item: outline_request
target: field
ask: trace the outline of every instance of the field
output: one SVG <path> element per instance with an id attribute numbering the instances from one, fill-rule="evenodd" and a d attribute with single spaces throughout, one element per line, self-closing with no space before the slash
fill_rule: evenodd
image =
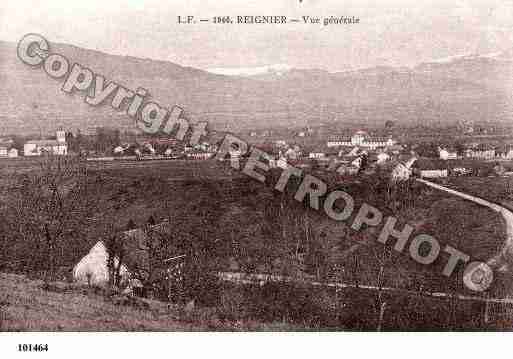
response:
<path id="1" fill-rule="evenodd" d="M 444 180 L 449 187 L 486 199 L 493 202 L 509 204 L 513 202 L 513 177 L 509 176 L 495 176 L 491 177 L 452 177 Z"/>

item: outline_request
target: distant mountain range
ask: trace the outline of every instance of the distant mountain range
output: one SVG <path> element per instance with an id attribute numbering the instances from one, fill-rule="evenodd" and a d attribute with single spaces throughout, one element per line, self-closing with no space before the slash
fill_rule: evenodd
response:
<path id="1" fill-rule="evenodd" d="M 453 124 L 462 119 L 478 122 L 510 123 L 512 118 L 513 70 L 513 50 L 489 55 L 456 56 L 445 60 L 421 64 L 413 68 L 378 67 L 353 71 L 332 73 L 322 70 L 295 69 L 284 65 L 263 67 L 256 71 L 224 71 L 225 75 L 182 66 L 170 62 L 114 55 L 64 44 L 52 44 L 52 51 L 63 54 L 71 61 L 78 62 L 114 81 L 133 89 L 140 87 L 147 88 L 154 100 L 170 107 L 176 104 L 182 106 L 194 121 L 209 121 L 216 129 L 236 131 L 268 127 L 290 128 L 324 123 L 339 127 L 347 123 L 359 123 L 379 126 L 391 119 L 404 124 L 440 125 Z M 60 91 L 62 81 L 52 79 L 41 69 L 31 69 L 16 57 L 16 43 L 0 42 L 0 133 L 47 133 L 61 126 L 67 129 L 88 131 L 100 125 L 133 130 L 133 122 L 125 115 L 106 106 L 94 108 L 84 103 L 82 94 L 67 95 Z"/>

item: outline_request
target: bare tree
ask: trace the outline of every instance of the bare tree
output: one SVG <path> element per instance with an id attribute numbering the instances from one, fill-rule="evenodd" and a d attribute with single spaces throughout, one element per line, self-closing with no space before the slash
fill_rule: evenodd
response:
<path id="1" fill-rule="evenodd" d="M 9 200 L 9 221 L 18 240 L 25 244 L 22 248 L 28 248 L 32 249 L 26 255 L 27 263 L 33 270 L 44 272 L 45 279 L 49 280 L 56 272 L 56 268 L 69 254 L 72 243 L 67 242 L 77 238 L 91 216 L 94 212 L 95 202 L 88 194 L 87 170 L 84 162 L 80 158 L 48 155 L 40 160 L 38 169 L 23 175 L 22 179 L 17 184 Z"/>

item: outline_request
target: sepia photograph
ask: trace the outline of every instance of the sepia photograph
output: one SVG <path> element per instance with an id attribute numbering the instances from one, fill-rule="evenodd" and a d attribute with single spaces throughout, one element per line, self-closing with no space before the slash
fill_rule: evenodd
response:
<path id="1" fill-rule="evenodd" d="M 288 356 L 285 347 L 324 357 L 332 354 L 327 343 L 371 349 L 381 356 L 385 347 L 403 345 L 385 338 L 411 338 L 409 353 L 458 333 L 468 351 L 478 336 L 510 333 L 513 325 L 513 2 L 504 0 L 363 1 L 331 0 L 226 0 L 64 1 L 6 0 L 0 6 L 0 357 L 12 358 L 34 352 L 54 358 L 96 353 L 119 354 L 114 346 L 123 346 L 123 357 L 157 354 L 206 356 L 221 353 L 236 341 L 240 358 L 276 347 L 265 356 Z M 186 345 L 184 351 L 164 347 Z"/>

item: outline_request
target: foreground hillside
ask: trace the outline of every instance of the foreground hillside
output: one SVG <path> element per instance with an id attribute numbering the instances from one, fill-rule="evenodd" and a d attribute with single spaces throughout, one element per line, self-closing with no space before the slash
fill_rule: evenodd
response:
<path id="1" fill-rule="evenodd" d="M 471 295 L 461 281 L 463 266 L 458 266 L 450 279 L 441 274 L 449 256 L 445 252 L 430 266 L 414 262 L 407 252 L 399 253 L 377 241 L 380 229 L 366 227 L 359 231 L 351 230 L 356 210 L 347 222 L 336 222 L 294 200 L 298 183 L 291 181 L 284 194 L 262 184 L 234 174 L 220 164 L 212 161 L 143 163 L 131 166 L 92 166 L 82 173 L 80 165 L 63 161 L 61 168 L 70 167 L 58 177 L 62 195 L 62 209 L 47 211 L 51 198 L 45 187 L 38 187 L 42 180 L 55 178 L 55 173 L 35 168 L 31 171 L 18 167 L 6 170 L 2 183 L 4 241 L 0 241 L 0 271 L 61 280 L 99 239 L 107 239 L 131 226 L 143 228 L 152 219 L 157 223 L 166 220 L 173 224 L 157 243 L 159 251 L 152 252 L 153 261 L 185 254 L 183 285 L 174 289 L 156 287 L 155 297 L 167 303 L 148 301 L 120 305 L 118 297 L 79 288 L 44 287 L 42 282 L 32 282 L 17 276 L 0 276 L 0 297 L 4 330 L 55 328 L 65 330 L 104 330 L 113 328 L 121 330 L 203 330 L 272 329 L 375 330 L 379 325 L 385 330 L 444 330 L 486 328 L 510 328 L 511 314 L 509 305 L 484 305 L 482 301 L 459 302 L 425 296 L 425 291 Z M 497 213 L 414 182 L 406 184 L 394 192 L 388 192 L 386 177 L 362 175 L 337 185 L 352 195 L 358 208 L 364 201 L 399 219 L 398 228 L 408 222 L 416 233 L 425 233 L 437 238 L 442 248 L 449 244 L 477 260 L 488 260 L 502 248 L 505 238 L 504 223 Z M 293 278 L 293 283 L 257 283 L 234 285 L 216 279 L 215 272 L 237 272 L 286 276 Z M 506 273 L 497 279 L 487 295 L 494 298 L 510 297 L 513 286 L 510 275 Z M 342 290 L 313 286 L 302 279 L 349 284 L 356 288 Z M 358 286 L 390 287 L 398 290 L 387 294 Z M 280 174 L 270 170 L 269 184 L 275 184 Z M 184 304 L 193 302 L 196 308 L 186 310 Z M 379 315 L 385 302 L 386 314 Z"/>
<path id="2" fill-rule="evenodd" d="M 162 308 L 154 304 L 152 309 L 142 309 L 106 302 L 102 296 L 93 293 L 67 292 L 60 293 L 44 290 L 42 281 L 29 280 L 24 276 L 0 273 L 0 280 L 0 327 L 2 331 L 60 331 L 89 331 L 118 330 L 122 331 L 143 330 L 198 330 L 202 328 L 176 320 L 172 313 L 161 312 Z"/>
<path id="3" fill-rule="evenodd" d="M 272 325 L 264 325 L 253 322 L 222 322 L 210 311 L 194 308 L 189 309 L 152 300 L 140 299 L 131 303 L 127 303 L 127 298 L 119 296 L 107 296 L 97 289 L 76 287 L 63 283 L 54 283 L 48 287 L 40 280 L 32 280 L 20 275 L 0 273 L 0 331 L 176 331 L 235 330 L 291 330 L 291 326 L 284 327 L 280 324 Z"/>

